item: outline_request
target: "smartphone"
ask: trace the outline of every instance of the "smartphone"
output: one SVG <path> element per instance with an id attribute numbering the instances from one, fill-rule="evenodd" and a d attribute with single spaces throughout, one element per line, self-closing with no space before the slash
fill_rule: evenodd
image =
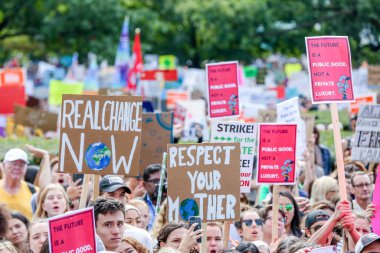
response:
<path id="1" fill-rule="evenodd" d="M 82 185 L 83 183 L 84 174 L 73 174 L 72 178 L 73 182 L 75 182 L 79 179 L 81 179 L 81 180 L 78 185 Z"/>
<path id="2" fill-rule="evenodd" d="M 194 231 L 201 229 L 201 218 L 198 216 L 190 216 L 189 219 L 189 225 L 191 226 L 192 224 L 197 223 L 197 224 L 194 229 Z M 197 241 L 199 243 L 201 243 L 201 238 L 198 238 Z"/>

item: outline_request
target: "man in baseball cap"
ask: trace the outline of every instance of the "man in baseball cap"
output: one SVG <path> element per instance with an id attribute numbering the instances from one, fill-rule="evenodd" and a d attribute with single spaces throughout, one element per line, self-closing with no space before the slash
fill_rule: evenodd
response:
<path id="1" fill-rule="evenodd" d="M 309 214 L 306 216 L 305 225 L 305 232 L 307 237 L 310 237 L 324 225 L 330 217 L 328 213 L 326 211 L 319 209 L 307 213 Z"/>
<path id="2" fill-rule="evenodd" d="M 374 233 L 363 235 L 357 243 L 355 247 L 355 253 L 380 253 L 380 236 Z"/>
<path id="3" fill-rule="evenodd" d="M 125 205 L 127 203 L 128 199 L 126 195 L 127 193 L 131 195 L 131 191 L 121 177 L 114 175 L 105 175 L 100 181 L 99 191 L 99 195 L 106 198 L 113 199 Z"/>

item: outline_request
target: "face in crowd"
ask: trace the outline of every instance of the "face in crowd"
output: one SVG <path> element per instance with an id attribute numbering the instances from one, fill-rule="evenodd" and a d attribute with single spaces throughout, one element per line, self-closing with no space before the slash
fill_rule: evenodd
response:
<path id="1" fill-rule="evenodd" d="M 143 225 L 140 213 L 137 210 L 133 209 L 128 209 L 125 213 L 125 223 L 139 228 L 144 228 Z"/>
<path id="2" fill-rule="evenodd" d="M 242 225 L 240 230 L 240 234 L 242 237 L 243 241 L 248 242 L 250 242 L 258 240 L 262 240 L 263 232 L 262 228 L 263 224 L 263 222 L 260 218 L 260 217 L 257 212 L 251 211 L 247 211 L 243 216 L 241 221 Z"/>
<path id="3" fill-rule="evenodd" d="M 352 181 L 352 192 L 354 195 L 356 199 L 366 200 L 370 199 L 372 191 L 372 184 L 370 179 L 368 175 L 366 174 L 361 174 L 354 176 L 354 177 Z"/>
<path id="4" fill-rule="evenodd" d="M 61 190 L 57 189 L 50 189 L 46 195 L 44 202 L 42 203 L 42 207 L 45 211 L 47 215 L 47 217 L 51 217 L 62 214 L 68 209 L 68 205 L 65 197 L 63 192 Z"/>
<path id="5" fill-rule="evenodd" d="M 222 231 L 221 227 L 216 224 L 212 224 L 212 223 L 207 225 L 207 253 L 219 253 L 222 249 L 223 251 L 223 238 Z"/>
<path id="6" fill-rule="evenodd" d="M 178 249 L 182 241 L 183 236 L 186 231 L 187 231 L 186 228 L 182 227 L 180 227 L 178 228 L 173 230 L 167 237 L 166 241 L 160 241 L 160 248 L 167 247 L 175 249 Z"/>
<path id="7" fill-rule="evenodd" d="M 17 160 L 13 161 L 7 161 L 3 163 L 3 170 L 4 178 L 8 180 L 17 181 L 21 181 L 24 177 L 26 173 L 27 168 L 27 164 L 25 161 L 21 160 Z"/>
<path id="8" fill-rule="evenodd" d="M 279 209 L 283 211 L 285 214 L 285 227 L 290 226 L 291 223 L 294 217 L 295 208 L 292 202 L 289 198 L 280 195 L 279 200 Z"/>
<path id="9" fill-rule="evenodd" d="M 63 173 L 59 172 L 58 163 L 58 159 L 56 162 L 52 162 L 52 183 L 59 184 L 63 186 L 67 186 L 68 185 L 72 182 L 72 178 L 70 174 L 68 173 Z"/>
<path id="10" fill-rule="evenodd" d="M 39 253 L 43 243 L 47 239 L 48 235 L 48 224 L 45 222 L 38 222 L 34 224 L 32 224 L 29 228 L 29 246 L 30 248 L 33 253 Z"/>
<path id="11" fill-rule="evenodd" d="M 356 231 L 362 236 L 371 233 L 371 224 L 364 218 L 358 218 L 358 216 L 355 220 L 355 227 Z"/>
<path id="12" fill-rule="evenodd" d="M 98 218 L 96 222 L 96 231 L 98 235 L 102 240 L 107 250 L 115 251 L 119 247 L 120 247 L 124 230 L 124 213 L 120 211 L 116 211 L 112 213 L 110 212 L 103 214 L 98 214 Z"/>
<path id="13" fill-rule="evenodd" d="M 13 219 L 10 219 L 8 225 L 9 229 L 8 230 L 7 239 L 13 243 L 15 245 L 20 245 L 27 242 L 28 238 L 28 232 L 26 224 L 19 219 L 15 218 L 11 218 Z"/>
<path id="14" fill-rule="evenodd" d="M 153 172 L 155 173 L 150 174 L 149 179 L 143 183 L 144 186 L 152 201 L 156 201 L 157 199 L 158 192 L 157 189 L 157 185 L 159 184 L 160 180 L 160 171 Z"/>
<path id="15" fill-rule="evenodd" d="M 267 217 L 264 221 L 263 219 L 263 235 L 269 238 L 273 238 L 272 237 L 273 211 L 271 210 L 269 211 L 268 212 Z M 283 234 L 285 231 L 285 225 L 286 219 L 283 212 L 279 212 L 278 215 L 278 234 L 279 236 Z"/>

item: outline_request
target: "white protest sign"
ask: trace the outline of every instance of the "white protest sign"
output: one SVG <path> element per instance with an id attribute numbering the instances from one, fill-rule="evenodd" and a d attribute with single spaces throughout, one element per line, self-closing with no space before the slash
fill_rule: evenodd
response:
<path id="1" fill-rule="evenodd" d="M 220 122 L 212 121 L 211 138 L 211 142 L 239 142 L 241 150 L 240 157 L 240 193 L 249 193 L 251 189 L 250 189 L 253 170 L 255 168 L 253 164 L 257 141 L 257 129 L 256 124 L 251 123 L 233 122 Z"/>

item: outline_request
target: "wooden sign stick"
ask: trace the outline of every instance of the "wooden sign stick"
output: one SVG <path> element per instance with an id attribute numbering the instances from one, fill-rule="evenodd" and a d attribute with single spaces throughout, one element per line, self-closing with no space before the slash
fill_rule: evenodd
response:
<path id="1" fill-rule="evenodd" d="M 90 179 L 90 175 L 89 174 L 85 174 L 84 177 L 80 199 L 79 209 L 85 208 L 86 206 L 87 199 L 88 195 L 89 188 L 88 187 Z"/>
<path id="2" fill-rule="evenodd" d="M 99 196 L 99 187 L 100 175 L 93 175 L 93 200 L 95 201 Z"/>
<path id="3" fill-rule="evenodd" d="M 339 189 L 341 200 L 347 200 L 346 183 L 344 167 L 343 154 L 341 142 L 341 137 L 339 125 L 339 117 L 338 113 L 337 104 L 336 103 L 332 103 L 331 105 L 330 103 L 331 110 L 332 122 L 333 126 L 334 140 L 336 157 L 338 176 Z"/>
<path id="4" fill-rule="evenodd" d="M 223 244 L 223 249 L 227 250 L 228 248 L 230 233 L 230 226 L 231 222 L 229 221 L 225 221 L 223 225 L 223 231 L 224 235 Z"/>
<path id="5" fill-rule="evenodd" d="M 278 213 L 279 207 L 279 190 L 278 185 L 274 185 L 273 190 L 273 199 L 272 218 L 272 241 L 274 241 L 278 236 L 278 217 L 279 211 Z"/>
<path id="6" fill-rule="evenodd" d="M 203 234 L 201 243 L 200 248 L 200 253 L 207 253 L 207 224 L 206 222 L 202 222 L 201 225 L 202 231 L 203 229 Z"/>

